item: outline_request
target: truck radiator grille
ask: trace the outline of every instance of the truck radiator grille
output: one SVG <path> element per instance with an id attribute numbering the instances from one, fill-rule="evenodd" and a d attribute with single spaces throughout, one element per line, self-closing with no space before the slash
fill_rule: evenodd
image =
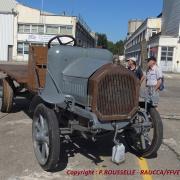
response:
<path id="1" fill-rule="evenodd" d="M 122 66 L 110 64 L 106 65 L 101 68 L 91 77 L 90 82 L 90 87 L 91 103 L 93 112 L 95 112 L 100 120 L 104 121 L 105 120 L 123 120 L 130 119 L 138 109 L 139 89 L 139 83 L 133 73 L 126 69 Z"/>

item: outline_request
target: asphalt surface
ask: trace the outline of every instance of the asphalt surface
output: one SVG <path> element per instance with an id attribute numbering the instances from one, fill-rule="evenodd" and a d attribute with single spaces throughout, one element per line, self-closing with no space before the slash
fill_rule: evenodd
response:
<path id="1" fill-rule="evenodd" d="M 142 170 L 163 170 L 163 172 L 170 170 L 180 170 L 180 136 L 179 132 L 180 126 L 180 83 L 180 75 L 174 74 L 166 74 L 165 83 L 166 89 L 161 94 L 160 104 L 158 108 L 163 118 L 164 130 L 164 138 L 163 143 L 156 157 L 149 159 L 140 159 L 133 154 L 127 151 L 126 154 L 126 159 L 124 163 L 117 165 L 111 162 L 111 153 L 113 145 L 111 135 L 104 138 L 100 138 L 98 142 L 95 143 L 78 138 L 74 138 L 72 142 L 68 144 L 66 143 L 63 144 L 63 165 L 58 172 L 48 173 L 42 170 L 38 164 L 35 158 L 32 145 L 31 130 L 32 121 L 27 112 L 28 108 L 28 101 L 21 99 L 19 99 L 12 113 L 8 114 L 0 113 L 0 180 L 41 180 L 80 179 L 92 179 L 96 180 L 103 179 L 110 179 L 114 180 L 119 179 L 137 180 L 142 179 L 147 180 L 151 179 L 160 180 L 180 180 L 180 175 L 160 175 L 142 176 L 139 172 Z M 72 174 L 82 171 L 86 172 L 89 170 L 94 170 L 94 175 L 82 175 L 76 176 Z M 111 175 L 111 170 L 122 170 L 123 173 L 129 173 L 129 175 Z M 134 176 L 132 172 L 133 169 L 136 173 Z M 101 174 L 106 170 L 106 174 Z"/>

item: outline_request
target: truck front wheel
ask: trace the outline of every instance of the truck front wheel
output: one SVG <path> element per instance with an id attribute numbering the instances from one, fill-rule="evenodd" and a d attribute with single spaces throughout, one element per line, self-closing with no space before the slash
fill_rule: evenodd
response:
<path id="1" fill-rule="evenodd" d="M 13 90 L 8 80 L 8 78 L 6 78 L 2 80 L 2 88 L 3 86 L 2 98 L 1 111 L 5 113 L 7 113 L 11 112 L 13 106 L 13 102 L 14 94 Z"/>
<path id="2" fill-rule="evenodd" d="M 140 112 L 139 111 L 139 116 L 138 123 L 139 127 L 138 132 L 133 128 L 131 128 L 125 131 L 125 137 L 127 144 L 129 147 L 134 153 L 138 155 L 146 158 L 154 156 L 156 154 L 162 143 L 163 135 L 163 126 L 161 118 L 158 112 L 155 108 L 153 108 L 153 107 L 149 109 L 149 121 L 151 124 L 151 126 L 149 127 L 141 127 L 141 125 L 144 121 L 145 119 L 144 115 Z"/>
<path id="3" fill-rule="evenodd" d="M 33 120 L 32 129 L 32 133 L 33 145 L 36 158 L 41 167 L 46 171 L 52 171 L 56 169 L 59 161 L 60 149 L 60 140 L 59 125 L 57 117 L 54 111 L 43 104 L 39 104 L 36 108 L 34 113 Z"/>

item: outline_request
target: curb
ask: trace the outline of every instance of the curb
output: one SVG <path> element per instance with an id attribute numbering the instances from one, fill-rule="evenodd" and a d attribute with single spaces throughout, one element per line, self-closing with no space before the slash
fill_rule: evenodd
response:
<path id="1" fill-rule="evenodd" d="M 169 119 L 176 120 L 180 120 L 180 115 L 164 115 L 162 114 L 160 115 L 162 119 Z"/>

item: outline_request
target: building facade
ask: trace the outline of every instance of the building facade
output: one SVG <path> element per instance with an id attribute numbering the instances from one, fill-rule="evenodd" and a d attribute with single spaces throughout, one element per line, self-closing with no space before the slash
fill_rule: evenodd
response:
<path id="1" fill-rule="evenodd" d="M 12 41 L 10 44 L 8 41 L 8 47 L 6 44 L 6 47 L 10 48 L 11 53 L 6 57 L 0 57 L 0 60 L 10 60 L 27 61 L 29 54 L 29 45 L 47 45 L 48 41 L 53 37 L 57 35 L 70 35 L 74 37 L 77 41 L 77 46 L 88 47 L 95 47 L 95 38 L 92 34 L 91 30 L 83 20 L 83 19 L 76 16 L 57 15 L 52 13 L 45 12 L 34 8 L 28 7 L 19 3 L 15 2 L 15 5 L 13 8 L 14 13 L 13 15 L 11 11 L 12 17 L 12 21 L 9 21 L 11 33 L 8 32 L 8 34 L 12 34 Z M 2 25 L 0 31 L 5 31 L 1 34 L 6 34 L 7 32 L 6 30 L 3 30 Z M 4 50 L 4 54 L 8 54 L 8 49 Z M 3 27 L 7 25 L 7 24 L 4 20 Z M 5 5 L 7 3 L 6 0 L 3 0 Z M 7 0 L 10 2 L 14 2 L 13 0 Z M 4 9 L 4 7 L 0 8 L 0 9 Z"/>
<path id="2" fill-rule="evenodd" d="M 14 18 L 16 15 L 14 11 L 15 5 L 16 5 L 15 1 L 9 0 L 1 0 L 0 9 L 0 51 L 1 49 L 0 56 L 0 60 L 2 61 L 6 61 L 11 59 L 13 51 L 12 49 L 14 44 Z"/>
<path id="3" fill-rule="evenodd" d="M 164 0 L 163 5 L 162 16 L 154 19 L 150 24 L 152 25 L 148 25 L 148 19 L 145 21 L 143 23 L 127 40 L 125 46 L 125 53 L 126 57 L 133 56 L 137 57 L 140 61 L 145 63 L 143 60 L 148 57 L 153 55 L 157 58 L 157 62 L 159 66 L 161 66 L 162 70 L 166 72 L 180 72 L 180 1 L 178 0 Z M 145 34 L 141 40 L 137 41 L 142 43 L 137 43 L 137 42 L 136 38 L 137 34 L 143 33 L 141 29 L 145 29 Z"/>
<path id="4" fill-rule="evenodd" d="M 174 72 L 180 72 L 180 1 L 178 0 L 174 0 L 168 1 L 170 0 L 165 0 L 163 1 L 162 22 L 162 29 L 161 34 L 155 37 L 151 38 L 149 42 L 148 41 L 148 46 L 152 49 L 156 49 L 157 54 L 156 52 L 155 56 L 157 57 L 158 63 L 162 68 L 163 71 Z"/>
<path id="5" fill-rule="evenodd" d="M 159 35 L 160 36 L 154 37 L 148 42 L 148 45 L 150 49 L 150 54 L 156 57 L 157 59 L 158 65 L 160 65 L 163 71 L 172 72 L 180 72 L 180 63 L 179 65 L 180 57 L 180 44 L 178 43 L 179 39 L 175 37 Z"/>
<path id="6" fill-rule="evenodd" d="M 143 55 L 147 54 L 147 48 L 144 49 L 144 47 L 147 47 L 147 43 L 151 37 L 160 32 L 161 30 L 161 18 L 147 18 L 129 37 L 128 35 L 125 45 L 125 54 L 126 58 L 133 56 L 137 58 L 139 63 L 140 64 L 141 64 L 141 60 L 143 56 Z"/>

